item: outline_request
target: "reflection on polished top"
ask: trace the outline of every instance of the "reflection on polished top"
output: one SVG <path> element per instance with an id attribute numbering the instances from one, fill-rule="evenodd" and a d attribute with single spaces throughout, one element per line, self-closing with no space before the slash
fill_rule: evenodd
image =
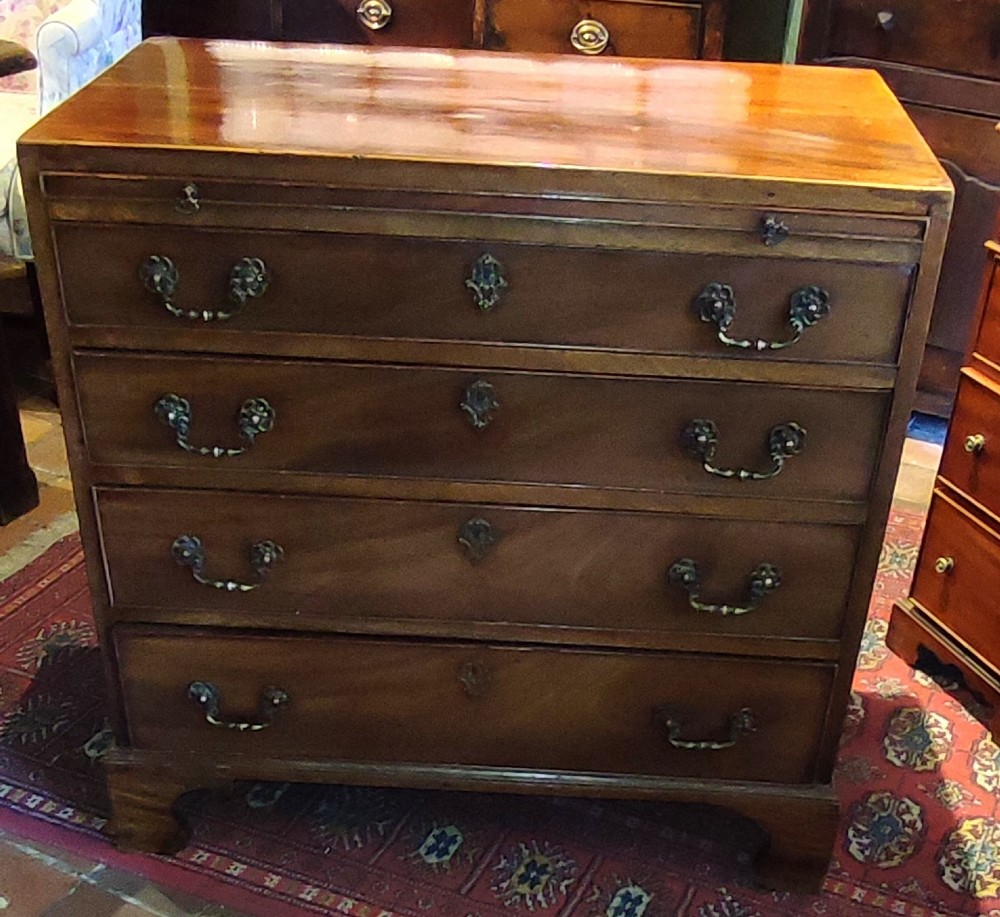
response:
<path id="1" fill-rule="evenodd" d="M 298 152 L 341 157 L 669 174 L 765 178 L 812 183 L 849 183 L 888 188 L 939 191 L 949 188 L 947 177 L 880 77 L 871 71 L 774 65 L 617 59 L 598 60 L 446 50 L 272 44 L 163 38 L 145 42 L 83 92 L 68 101 L 24 135 L 34 143 L 74 142 L 127 147 L 179 146 L 228 151 Z"/>

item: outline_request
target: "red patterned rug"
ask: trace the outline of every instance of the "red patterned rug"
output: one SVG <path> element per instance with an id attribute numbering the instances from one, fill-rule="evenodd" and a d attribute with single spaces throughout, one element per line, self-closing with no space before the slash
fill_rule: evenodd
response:
<path id="1" fill-rule="evenodd" d="M 275 784 L 244 784 L 233 794 L 192 793 L 183 804 L 194 827 L 192 843 L 175 858 L 117 854 L 104 839 L 106 806 L 98 761 L 109 740 L 103 728 L 102 686 L 78 538 L 67 538 L 0 587 L 0 829 L 61 844 L 260 917 L 307 913 L 397 917 L 489 917 L 548 914 L 560 917 L 750 917 L 887 914 L 920 917 L 978 914 L 1000 917 L 1000 751 L 963 704 L 889 654 L 882 643 L 891 601 L 906 591 L 923 520 L 914 514 L 892 514 L 836 779 L 843 806 L 842 830 L 821 897 L 764 893 L 748 889 L 751 834 L 729 815 L 666 806 L 492 795 Z"/>

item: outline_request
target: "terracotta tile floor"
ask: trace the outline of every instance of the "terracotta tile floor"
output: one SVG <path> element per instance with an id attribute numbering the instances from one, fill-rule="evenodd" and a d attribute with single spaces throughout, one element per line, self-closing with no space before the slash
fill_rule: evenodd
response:
<path id="1" fill-rule="evenodd" d="M 135 876 L 79 856 L 71 850 L 53 848 L 0 832 L 0 916 L 9 917 L 138 917 L 142 915 L 220 917 L 237 912 L 186 895 L 164 889 Z M 22 420 L 30 461 L 39 479 L 41 505 L 28 515 L 0 529 L 0 578 L 13 573 L 77 526 L 59 415 L 54 406 L 35 396 L 22 404 Z M 909 438 L 905 446 L 895 492 L 896 503 L 911 509 L 927 508 L 942 447 Z"/>

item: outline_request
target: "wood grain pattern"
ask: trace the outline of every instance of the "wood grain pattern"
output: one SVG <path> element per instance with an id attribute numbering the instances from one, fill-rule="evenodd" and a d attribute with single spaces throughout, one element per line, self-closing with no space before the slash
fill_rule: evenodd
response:
<path id="1" fill-rule="evenodd" d="M 536 169 L 539 162 L 554 170 L 765 179 L 877 189 L 950 197 L 950 186 L 939 165 L 880 79 L 868 71 L 795 70 L 773 65 L 714 64 L 709 67 L 674 62 L 612 61 L 390 49 L 286 47 L 157 38 L 144 43 L 94 83 L 88 93 L 75 95 L 22 138 L 29 144 L 106 143 L 113 131 L 115 146 L 170 146 L 177 143 L 212 151 L 295 152 L 354 162 L 367 159 Z"/>
<path id="2" fill-rule="evenodd" d="M 60 268 L 75 280 L 66 291 L 66 308 L 72 325 L 111 325 L 142 331 L 142 347 L 157 348 L 157 328 L 195 327 L 209 340 L 269 331 L 400 339 L 543 345 L 647 353 L 690 354 L 764 361 L 760 352 L 728 348 L 717 340 L 715 326 L 701 320 L 694 301 L 711 282 L 725 283 L 734 290 L 737 316 L 729 335 L 778 343 L 791 340 L 790 301 L 797 290 L 817 285 L 828 292 L 831 314 L 774 357 L 799 362 L 857 362 L 894 367 L 915 264 L 876 265 L 783 259 L 763 273 L 758 259 L 643 252 L 618 252 L 491 242 L 402 239 L 380 236 L 208 231 L 125 226 L 103 227 L 75 224 L 56 230 Z M 223 308 L 231 267 L 245 256 L 263 259 L 272 277 L 266 294 L 228 322 L 189 322 L 171 315 L 139 279 L 139 267 L 153 254 L 170 257 L 181 275 L 176 300 L 181 309 Z M 477 259 L 485 254 L 498 260 L 508 286 L 488 313 L 477 307 L 467 283 Z"/>
<path id="3" fill-rule="evenodd" d="M 558 484 L 563 486 L 815 501 L 863 502 L 868 496 L 873 464 L 885 429 L 887 393 L 838 391 L 672 379 L 617 379 L 612 377 L 362 364 L 80 354 L 76 362 L 90 461 L 102 464 L 184 467 L 196 483 L 200 469 L 213 470 L 218 460 L 184 451 L 152 408 L 164 394 L 176 393 L 192 404 L 191 439 L 198 445 L 240 446 L 236 416 L 247 398 L 265 398 L 276 412 L 275 427 L 224 468 L 230 474 L 256 470 L 473 482 Z M 806 431 L 805 447 L 770 479 L 745 481 L 713 475 L 684 446 L 683 432 L 695 419 L 710 419 L 718 428 L 716 467 L 765 473 L 774 469 L 768 438 L 775 427 L 794 422 Z M 488 383 L 498 406 L 479 430 L 462 407 L 470 385 Z"/>
<path id="4" fill-rule="evenodd" d="M 121 627 L 116 638 L 132 741 L 136 747 L 185 750 L 195 744 L 205 752 L 378 761 L 445 762 L 456 764 L 737 779 L 762 778 L 783 783 L 809 782 L 833 669 L 825 666 L 716 658 L 481 645 L 418 643 L 308 637 L 269 637 L 246 633 L 174 631 Z M 185 696 L 190 681 L 211 682 L 223 695 L 222 717 L 237 719 L 254 716 L 262 688 L 274 684 L 290 694 L 289 706 L 275 714 L 272 726 L 254 734 L 206 725 L 199 707 Z M 672 748 L 656 710 L 662 709 L 683 726 L 682 740 L 726 741 L 731 716 L 743 708 L 752 708 L 757 726 L 727 749 L 709 751 Z M 764 751 L 783 747 L 780 764 Z"/>
<path id="5" fill-rule="evenodd" d="M 593 644 L 626 639 L 639 648 L 672 632 L 730 635 L 732 651 L 741 653 L 740 639 L 753 635 L 836 640 L 839 635 L 856 549 L 858 527 L 793 525 L 666 515 L 553 510 L 467 504 L 238 495 L 211 492 L 102 489 L 95 494 L 114 605 L 184 609 L 190 623 L 199 623 L 199 611 L 218 611 L 227 622 L 256 626 L 261 613 L 283 615 L 287 626 L 300 626 L 302 617 L 317 617 L 343 630 L 355 619 L 449 622 L 455 636 L 474 636 L 473 624 L 515 622 L 547 629 L 585 628 Z M 269 538 L 284 548 L 284 558 L 257 591 L 237 595 L 203 586 L 171 559 L 171 542 L 186 532 L 202 538 L 208 558 L 206 575 L 255 581 L 247 553 L 252 542 Z M 726 616 L 692 610 L 684 589 L 667 581 L 669 567 L 682 558 L 696 559 L 703 579 L 701 601 L 749 605 L 749 576 L 761 563 L 777 566 L 782 583 L 746 615 Z M 472 519 L 484 519 L 496 541 L 478 558 L 458 542 L 462 527 Z"/>

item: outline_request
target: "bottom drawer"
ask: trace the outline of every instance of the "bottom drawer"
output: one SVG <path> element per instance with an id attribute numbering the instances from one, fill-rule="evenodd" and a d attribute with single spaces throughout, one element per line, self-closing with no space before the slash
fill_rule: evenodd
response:
<path id="1" fill-rule="evenodd" d="M 912 597 L 943 625 L 975 652 L 987 659 L 997 659 L 1000 652 L 1000 616 L 996 614 L 997 595 L 1000 590 L 1000 535 L 960 508 L 938 490 L 932 501 L 920 556 L 911 592 Z"/>
<path id="2" fill-rule="evenodd" d="M 790 782 L 811 782 L 835 667 L 823 665 L 663 653 L 638 653 L 294 635 L 263 636 L 233 631 L 129 625 L 116 628 L 115 639 L 131 743 L 137 747 L 356 761 L 402 762 Z"/>

